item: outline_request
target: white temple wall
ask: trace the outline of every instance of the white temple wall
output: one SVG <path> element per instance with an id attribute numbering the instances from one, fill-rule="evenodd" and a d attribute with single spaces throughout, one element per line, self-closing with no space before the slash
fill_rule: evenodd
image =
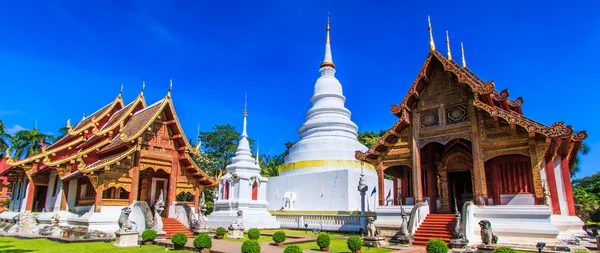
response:
<path id="1" fill-rule="evenodd" d="M 67 210 L 71 212 L 76 212 L 76 207 L 75 209 L 76 203 L 77 187 L 78 179 L 73 179 L 69 181 L 69 183 L 68 187 L 69 187 L 67 199 Z"/>
<path id="2" fill-rule="evenodd" d="M 51 171 L 50 173 L 48 185 L 48 191 L 46 195 L 46 204 L 45 206 L 46 212 L 55 212 L 59 211 L 62 198 L 62 189 L 63 185 L 62 181 L 57 178 L 56 175 L 56 171 Z M 54 189 L 55 181 L 59 181 L 57 182 L 56 183 L 56 189 Z"/>
<path id="3" fill-rule="evenodd" d="M 26 207 L 25 204 L 27 202 L 23 201 L 26 200 L 28 195 L 28 191 L 27 191 L 29 183 L 28 179 L 24 178 L 14 183 L 14 187 L 12 192 L 13 194 L 12 199 L 11 197 L 9 211 L 14 212 L 24 212 Z"/>
<path id="4" fill-rule="evenodd" d="M 566 196 L 564 183 L 562 173 L 562 164 L 560 155 L 557 155 L 553 161 L 555 174 L 556 184 L 561 215 L 568 215 L 568 205 L 566 200 Z"/>

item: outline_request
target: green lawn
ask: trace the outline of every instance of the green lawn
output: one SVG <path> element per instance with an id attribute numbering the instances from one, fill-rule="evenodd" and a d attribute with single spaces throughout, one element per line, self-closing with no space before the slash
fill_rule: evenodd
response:
<path id="1" fill-rule="evenodd" d="M 331 240 L 330 249 L 329 247 L 329 252 L 339 253 L 344 252 L 344 253 L 348 252 L 349 253 L 350 251 L 347 246 L 347 244 L 346 240 Z M 315 250 L 319 251 L 320 249 L 316 242 L 309 242 L 311 243 L 294 244 L 297 245 L 301 248 L 307 250 Z M 384 253 L 394 251 L 390 249 L 380 248 L 371 248 L 369 251 L 367 247 L 363 247 L 362 250 L 363 253 Z"/>
<path id="2" fill-rule="evenodd" d="M 104 253 L 108 252 L 113 253 L 149 252 L 164 253 L 165 251 L 165 247 L 153 245 L 145 245 L 141 247 L 118 248 L 111 245 L 114 243 L 95 242 L 91 243 L 60 243 L 54 242 L 44 239 L 31 239 L 27 240 L 23 239 L 17 239 L 5 237 L 0 237 L 0 252 L 5 253 L 39 252 L 51 252 L 72 253 L 93 252 Z M 180 252 L 192 252 L 190 251 L 177 251 Z"/>

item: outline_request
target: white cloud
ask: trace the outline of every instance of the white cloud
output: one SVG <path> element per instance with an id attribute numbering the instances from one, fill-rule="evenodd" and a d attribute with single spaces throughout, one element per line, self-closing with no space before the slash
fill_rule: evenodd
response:
<path id="1" fill-rule="evenodd" d="M 19 125 L 14 125 L 11 127 L 6 129 L 6 132 L 11 135 L 21 130 L 23 130 L 27 129 Z"/>

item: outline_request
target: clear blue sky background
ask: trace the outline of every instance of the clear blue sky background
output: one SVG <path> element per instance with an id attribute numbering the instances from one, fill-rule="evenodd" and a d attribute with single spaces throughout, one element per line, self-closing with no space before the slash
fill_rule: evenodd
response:
<path id="1" fill-rule="evenodd" d="M 241 129 L 244 93 L 248 92 L 250 137 L 260 141 L 261 153 L 281 153 L 285 142 L 298 140 L 296 129 L 303 123 L 324 50 L 324 31 L 327 13 L 331 12 L 333 57 L 352 117 L 362 131 L 388 129 L 397 120 L 389 111 L 390 105 L 401 101 L 428 53 L 427 15 L 431 15 L 437 48 L 445 52 L 445 29 L 449 30 L 455 59 L 460 56 L 460 42 L 464 41 L 468 67 L 485 80 L 494 80 L 498 89 L 509 88 L 512 98 L 524 96 L 524 112 L 528 117 L 548 125 L 562 120 L 579 130 L 588 130 L 592 153 L 583 158 L 583 171 L 580 176 L 589 175 L 599 170 L 600 140 L 597 99 L 600 92 L 596 65 L 599 58 L 600 18 L 594 11 L 600 7 L 596 1 L 453 1 L 446 3 L 427 1 L 300 1 L 281 0 L 259 1 L 58 1 L 1 1 L 0 6 L 0 117 L 11 131 L 37 126 L 44 132 L 55 133 L 67 120 L 78 121 L 85 109 L 89 114 L 109 102 L 118 94 L 122 82 L 125 86 L 124 97 L 128 104 L 140 91 L 142 79 L 146 81 L 146 97 L 149 105 L 165 96 L 172 78 L 174 85 L 172 94 L 179 115 L 188 137 L 195 138 L 198 121 L 204 131 L 216 124 L 232 124 Z"/>

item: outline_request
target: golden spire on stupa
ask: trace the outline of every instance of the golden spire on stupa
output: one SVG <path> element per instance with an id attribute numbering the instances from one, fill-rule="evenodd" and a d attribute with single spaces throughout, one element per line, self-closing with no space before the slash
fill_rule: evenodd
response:
<path id="1" fill-rule="evenodd" d="M 447 58 L 448 60 L 452 60 L 452 56 L 450 48 L 450 42 L 448 32 L 448 30 L 446 30 L 446 36 L 447 52 Z"/>
<path id="2" fill-rule="evenodd" d="M 467 67 L 464 53 L 464 47 L 462 41 L 461 43 L 461 47 L 462 63 L 462 67 L 465 68 Z"/>
<path id="3" fill-rule="evenodd" d="M 432 28 L 430 20 L 430 16 L 428 16 L 428 28 L 430 39 L 429 44 L 430 42 L 430 51 L 436 51 L 436 50 L 432 33 Z"/>
<path id="4" fill-rule="evenodd" d="M 328 16 L 326 28 L 326 46 L 324 60 L 321 64 L 320 66 L 321 68 L 325 67 L 329 67 L 333 68 L 335 67 L 332 58 L 330 42 L 330 19 L 328 14 Z"/>

